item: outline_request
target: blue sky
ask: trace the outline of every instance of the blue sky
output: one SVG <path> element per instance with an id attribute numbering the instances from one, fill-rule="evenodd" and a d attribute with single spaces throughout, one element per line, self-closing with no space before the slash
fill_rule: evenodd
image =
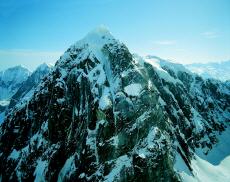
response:
<path id="1" fill-rule="evenodd" d="M 67 48 L 76 41 L 84 37 L 89 31 L 102 24 L 108 27 L 114 36 L 122 41 L 129 47 L 130 51 L 143 55 L 151 54 L 182 63 L 221 61 L 230 59 L 230 0 L 123 0 L 21 0 L 0 0 L 0 70 L 4 69 L 13 65 L 22 64 L 33 70 L 39 64 L 43 62 L 54 63 Z"/>

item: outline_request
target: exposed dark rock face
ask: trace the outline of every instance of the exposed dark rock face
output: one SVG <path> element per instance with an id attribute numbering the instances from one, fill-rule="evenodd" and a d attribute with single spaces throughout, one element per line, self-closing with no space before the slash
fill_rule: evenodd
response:
<path id="1" fill-rule="evenodd" d="M 208 152 L 216 141 L 216 134 L 224 130 L 230 118 L 229 94 L 230 90 L 228 85 L 214 80 L 204 80 L 200 77 L 191 73 L 179 65 L 172 64 L 159 59 L 150 57 L 146 60 L 130 54 L 126 46 L 113 38 L 107 30 L 96 30 L 82 40 L 71 46 L 57 62 L 53 70 L 38 87 L 33 96 L 25 106 L 12 110 L 1 127 L 0 140 L 0 171 L 3 181 L 121 181 L 181 181 L 180 177 L 174 170 L 175 154 L 179 153 L 190 170 L 190 161 L 193 156 L 193 150 L 198 147 L 203 148 L 203 152 Z"/>

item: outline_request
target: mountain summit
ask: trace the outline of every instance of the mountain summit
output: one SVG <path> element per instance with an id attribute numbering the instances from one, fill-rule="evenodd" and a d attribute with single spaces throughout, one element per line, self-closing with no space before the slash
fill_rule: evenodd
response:
<path id="1" fill-rule="evenodd" d="M 122 181 L 182 181 L 189 178 L 196 180 L 202 180 L 202 176 L 210 178 L 209 174 L 199 172 L 200 166 L 194 162 L 200 156 L 208 155 L 218 142 L 219 134 L 228 131 L 228 122 L 230 118 L 230 86 L 214 80 L 204 80 L 199 76 L 191 73 L 180 65 L 176 65 L 155 57 L 142 58 L 136 55 L 132 55 L 124 44 L 117 40 L 104 28 L 98 28 L 90 33 L 84 38 L 71 46 L 60 58 L 49 74 L 37 87 L 29 101 L 21 107 L 13 109 L 6 118 L 0 129 L 0 173 L 2 181 Z M 223 171 L 224 175 L 229 178 L 228 174 Z"/>

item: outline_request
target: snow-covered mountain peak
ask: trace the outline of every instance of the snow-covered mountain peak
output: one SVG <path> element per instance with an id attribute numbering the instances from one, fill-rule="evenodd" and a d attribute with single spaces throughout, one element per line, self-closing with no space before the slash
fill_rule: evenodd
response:
<path id="1" fill-rule="evenodd" d="M 104 36 L 102 35 L 108 36 L 112 36 L 113 37 L 111 34 L 111 33 L 107 27 L 103 25 L 101 25 L 97 27 L 88 33 L 87 35 L 99 35 Z"/>
<path id="2" fill-rule="evenodd" d="M 94 49 L 98 49 L 100 50 L 104 45 L 108 43 L 112 43 L 115 39 L 110 32 L 105 26 L 100 26 L 96 28 L 88 33 L 84 38 L 79 41 L 78 41 L 73 45 L 76 47 L 81 47 L 85 45 L 87 45 Z"/>
<path id="3" fill-rule="evenodd" d="M 19 65 L 14 67 L 13 67 L 1 72 L 0 73 L 0 80 L 6 83 L 9 82 L 16 81 L 18 83 L 24 81 L 31 73 L 28 69 L 21 65 Z"/>
<path id="4" fill-rule="evenodd" d="M 48 70 L 53 67 L 52 65 L 44 62 L 44 63 L 38 66 L 36 70 L 37 71 L 44 71 Z"/>
<path id="5" fill-rule="evenodd" d="M 61 56 L 60 60 L 58 60 L 55 66 L 56 67 L 64 66 L 66 64 L 70 61 L 74 65 L 82 63 L 80 62 L 85 62 L 85 60 L 89 59 L 92 61 L 98 61 L 103 64 L 107 62 L 108 60 L 109 59 L 105 59 L 108 55 L 109 54 L 119 49 L 127 49 L 124 44 L 122 44 L 119 40 L 115 39 L 109 31 L 108 29 L 103 26 L 101 26 L 91 31 L 82 39 L 78 41 L 68 48 L 66 52 Z M 110 53 L 108 53 L 109 50 Z M 107 54 L 107 56 L 104 55 Z"/>
<path id="6" fill-rule="evenodd" d="M 28 69 L 20 65 L 19 65 L 0 72 L 0 100 L 6 100 L 10 98 L 16 91 L 20 86 L 20 84 L 26 80 L 29 76 L 31 73 Z"/>

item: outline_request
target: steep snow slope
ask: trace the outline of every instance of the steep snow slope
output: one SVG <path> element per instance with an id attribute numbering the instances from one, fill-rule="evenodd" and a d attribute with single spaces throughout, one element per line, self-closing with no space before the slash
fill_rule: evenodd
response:
<path id="1" fill-rule="evenodd" d="M 199 156 L 211 153 L 213 147 L 218 141 L 218 134 L 226 130 L 230 117 L 230 90 L 229 85 L 215 80 L 203 80 L 200 76 L 193 74 L 180 65 L 171 63 L 155 57 L 142 58 L 131 54 L 126 46 L 112 36 L 103 26 L 89 33 L 84 39 L 71 46 L 57 62 L 54 68 L 36 89 L 30 100 L 20 107 L 15 107 L 9 114 L 1 127 L 0 134 L 0 172 L 3 180 L 34 181 L 144 181 L 181 181 L 185 178 L 177 166 L 178 157 L 188 178 L 190 174 L 195 179 L 199 179 L 199 175 L 195 175 L 198 170 L 194 162 Z"/>
<path id="2" fill-rule="evenodd" d="M 186 65 L 186 69 L 187 68 L 193 72 L 196 73 L 205 78 L 212 78 L 217 79 L 223 81 L 230 80 L 230 60 L 228 61 L 218 63 L 214 63 L 200 64 L 192 64 Z"/>

